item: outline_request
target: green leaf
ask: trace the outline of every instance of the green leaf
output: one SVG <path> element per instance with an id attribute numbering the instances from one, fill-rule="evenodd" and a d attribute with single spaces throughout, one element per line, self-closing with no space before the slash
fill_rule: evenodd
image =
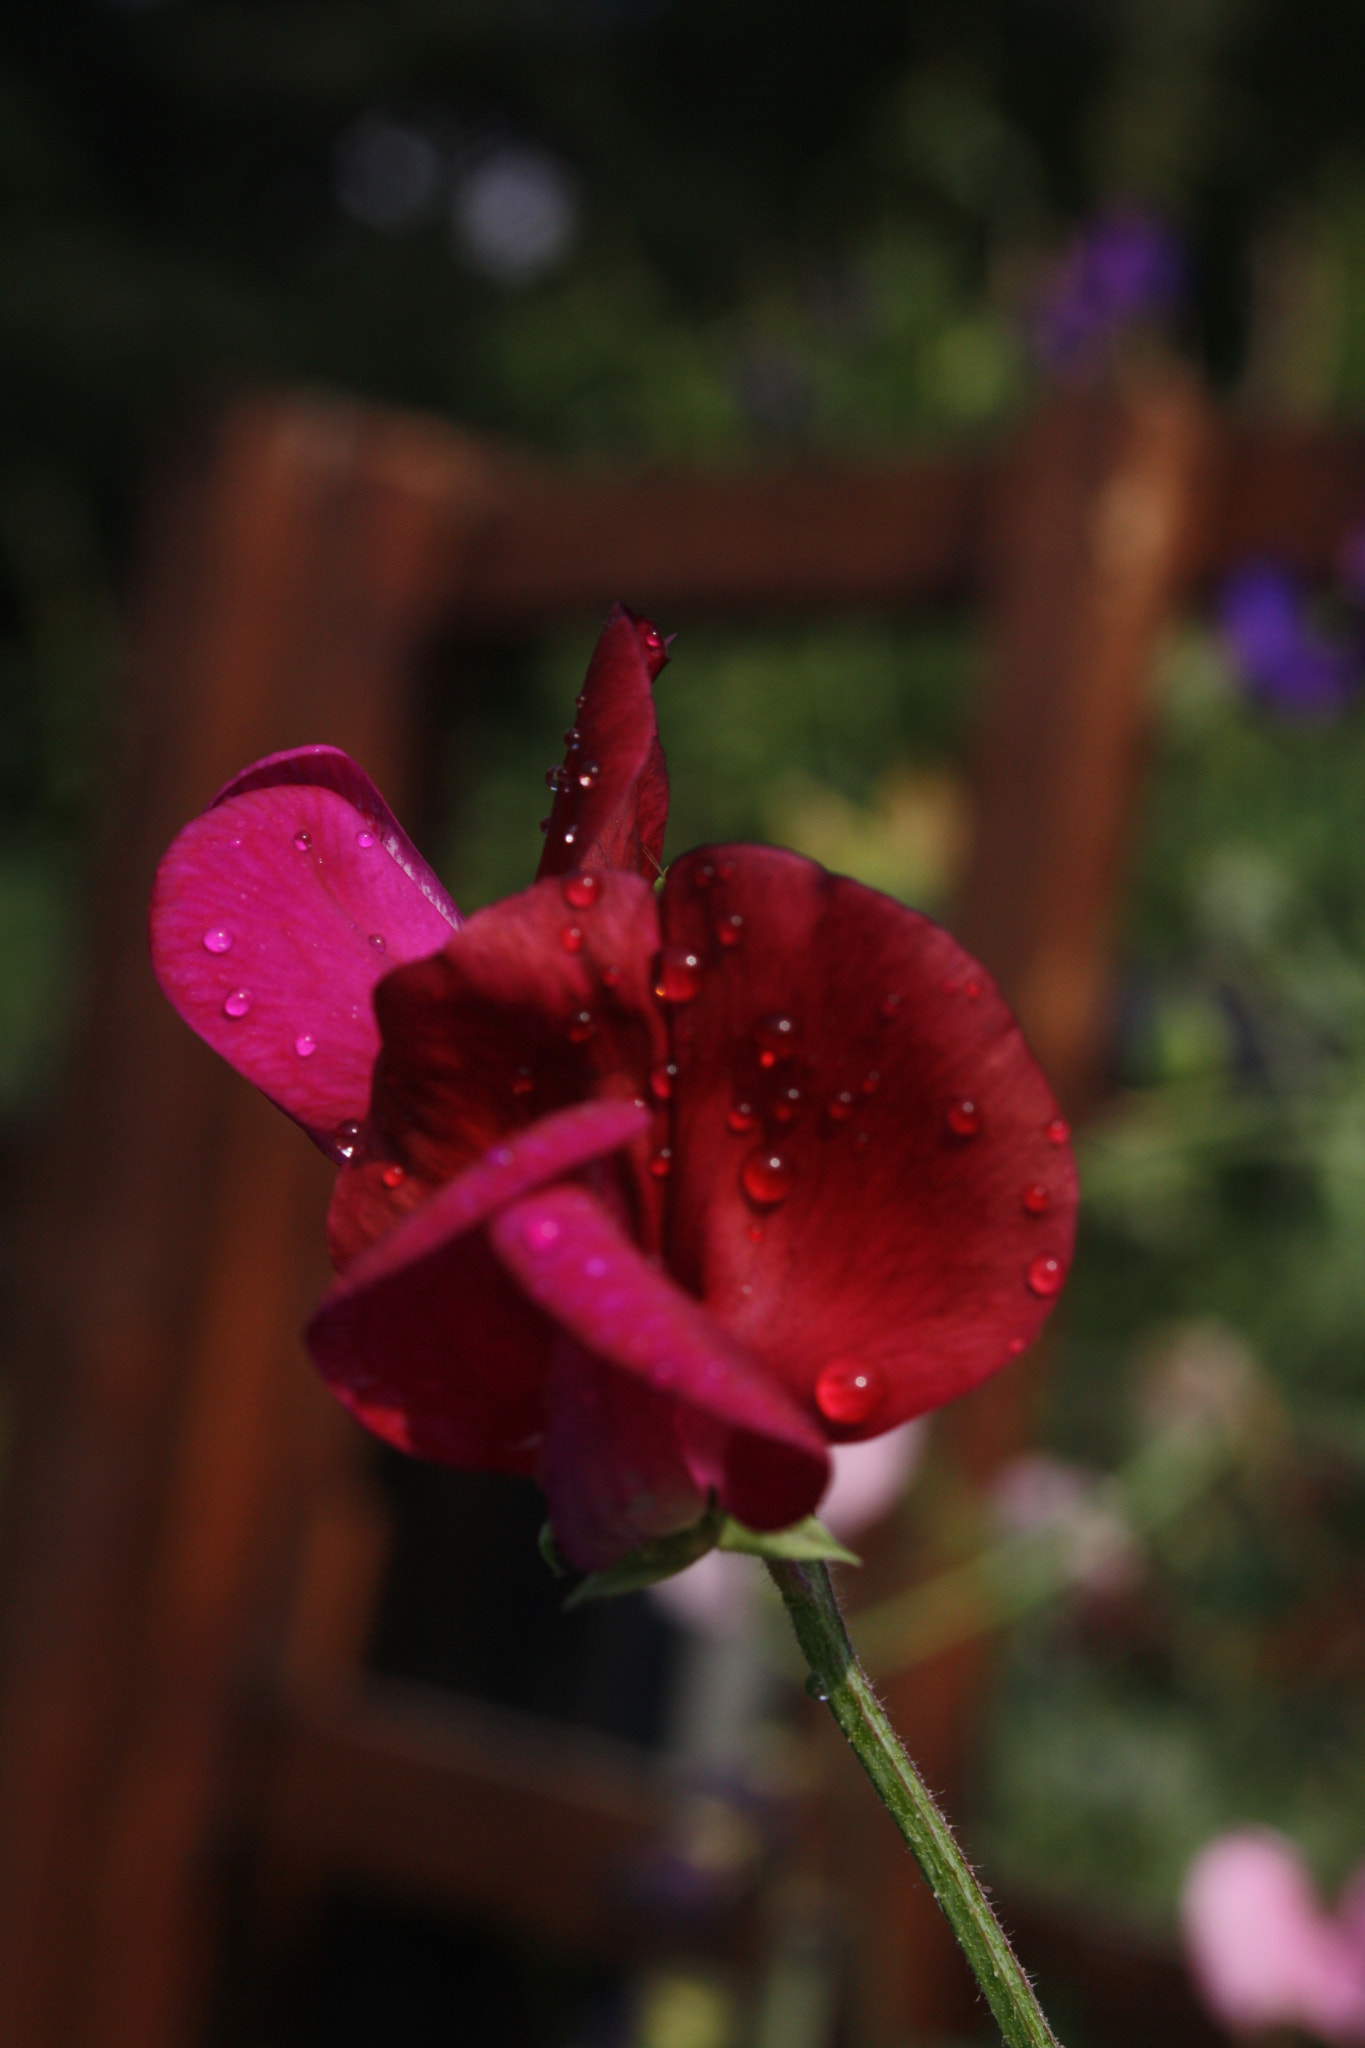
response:
<path id="1" fill-rule="evenodd" d="M 861 1559 L 841 1543 L 814 1517 L 809 1517 L 785 1529 L 768 1532 L 753 1531 L 729 1517 L 725 1517 L 716 1540 L 717 1547 L 723 1550 L 794 1561 L 830 1560 L 860 1566 Z"/>

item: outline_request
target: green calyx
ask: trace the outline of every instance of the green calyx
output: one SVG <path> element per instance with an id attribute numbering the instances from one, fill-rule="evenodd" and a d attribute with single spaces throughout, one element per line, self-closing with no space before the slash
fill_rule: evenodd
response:
<path id="1" fill-rule="evenodd" d="M 614 1564 L 584 1577 L 565 1598 L 566 1609 L 591 1601 L 636 1591 L 678 1574 L 714 1548 L 771 1559 L 806 1562 L 828 1560 L 855 1565 L 861 1561 L 812 1516 L 779 1531 L 756 1532 L 727 1515 L 714 1502 L 696 1523 L 683 1530 L 642 1543 Z M 541 1531 L 540 1549 L 556 1576 L 566 1576 L 568 1570 L 548 1522 Z"/>

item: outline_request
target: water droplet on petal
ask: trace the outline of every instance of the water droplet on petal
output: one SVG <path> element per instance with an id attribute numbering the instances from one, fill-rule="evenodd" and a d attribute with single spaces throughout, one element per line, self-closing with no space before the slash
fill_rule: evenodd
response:
<path id="1" fill-rule="evenodd" d="M 721 916 L 713 927 L 715 938 L 721 947 L 728 950 L 737 947 L 743 938 L 745 920 L 741 913 L 734 912 Z"/>
<path id="2" fill-rule="evenodd" d="M 978 1135 L 981 1125 L 981 1116 L 977 1104 L 972 1099 L 961 1099 L 951 1104 L 946 1113 L 945 1121 L 949 1130 L 955 1137 L 966 1139 Z"/>
<path id="3" fill-rule="evenodd" d="M 535 1085 L 533 1074 L 529 1068 L 523 1066 L 515 1069 L 511 1085 L 513 1096 L 522 1097 L 530 1094 L 533 1090 Z"/>
<path id="4" fill-rule="evenodd" d="M 1048 1143 L 1060 1147 L 1068 1141 L 1070 1134 L 1070 1127 L 1063 1118 L 1054 1118 L 1045 1127 L 1044 1136 Z"/>
<path id="5" fill-rule="evenodd" d="M 607 965 L 601 969 L 601 980 L 604 987 L 608 989 L 614 989 L 619 985 L 621 978 L 621 969 L 615 965 Z"/>
<path id="6" fill-rule="evenodd" d="M 587 699 L 586 692 L 581 692 L 576 696 L 575 703 L 575 708 L 577 713 L 581 714 L 585 707 Z"/>
<path id="7" fill-rule="evenodd" d="M 980 980 L 974 978 L 963 981 L 963 994 L 969 999 L 974 1000 L 979 998 L 983 992 L 983 984 Z"/>
<path id="8" fill-rule="evenodd" d="M 556 792 L 563 786 L 566 779 L 564 771 L 560 766 L 553 766 L 545 771 L 545 778 L 546 785 L 552 792 Z"/>
<path id="9" fill-rule="evenodd" d="M 594 762 L 589 762 L 584 764 L 578 773 L 577 780 L 580 787 L 585 791 L 590 790 L 594 787 L 600 775 L 600 765 Z"/>
<path id="10" fill-rule="evenodd" d="M 527 1249 L 533 1252 L 542 1252 L 551 1248 L 561 1237 L 561 1226 L 557 1219 L 550 1217 L 539 1217 L 528 1222 L 522 1231 L 523 1242 Z"/>
<path id="11" fill-rule="evenodd" d="M 317 1041 L 312 1033 L 300 1033 L 294 1041 L 294 1052 L 301 1058 L 308 1058 L 314 1055 L 317 1049 Z"/>
<path id="12" fill-rule="evenodd" d="M 1042 1298 L 1050 1298 L 1060 1292 L 1064 1279 L 1064 1270 L 1061 1260 L 1050 1256 L 1041 1256 L 1031 1262 L 1027 1269 L 1026 1282 L 1032 1292 Z"/>
<path id="13" fill-rule="evenodd" d="M 830 1119 L 836 1122 L 846 1121 L 852 1114 L 855 1098 L 849 1090 L 842 1090 L 829 1100 L 826 1106 L 826 1112 Z"/>
<path id="14" fill-rule="evenodd" d="M 793 1171 L 790 1160 L 781 1153 L 766 1147 L 760 1147 L 744 1161 L 740 1173 L 742 1188 L 751 1200 L 763 1206 L 776 1206 L 789 1195 L 793 1181 Z"/>
<path id="15" fill-rule="evenodd" d="M 602 883 L 600 875 L 593 872 L 580 872 L 565 877 L 561 885 L 562 893 L 566 902 L 574 909 L 583 910 L 590 908 L 598 899 L 601 893 Z"/>
<path id="16" fill-rule="evenodd" d="M 746 1100 L 741 1100 L 732 1105 L 727 1115 L 727 1123 L 730 1130 L 737 1134 L 749 1133 L 757 1126 L 758 1118 L 752 1104 Z"/>
<path id="17" fill-rule="evenodd" d="M 673 1004 L 683 1004 L 695 999 L 700 989 L 702 976 L 702 962 L 697 954 L 681 947 L 666 947 L 662 952 L 654 993 L 658 999 Z"/>
<path id="18" fill-rule="evenodd" d="M 224 1014 L 233 1019 L 239 1019 L 247 1015 L 252 1006 L 252 998 L 249 992 L 243 988 L 230 992 L 225 998 L 222 1006 Z"/>
<path id="19" fill-rule="evenodd" d="M 1022 1198 L 1022 1206 L 1027 1213 L 1034 1216 L 1041 1216 L 1047 1212 L 1051 1205 L 1051 1197 L 1048 1189 L 1044 1184 L 1038 1183 L 1025 1188 Z"/>
<path id="20" fill-rule="evenodd" d="M 306 829 L 300 829 L 293 836 L 293 843 L 296 849 L 301 852 L 307 852 L 311 846 L 311 835 Z"/>
<path id="21" fill-rule="evenodd" d="M 539 829 L 542 834 L 547 834 L 550 828 L 551 820 L 548 816 L 539 820 Z"/>
<path id="22" fill-rule="evenodd" d="M 1021 1336 L 1015 1336 L 1010 1339 L 1006 1347 L 1008 1356 L 1017 1357 L 1021 1355 L 1027 1347 L 1027 1340 Z"/>
<path id="23" fill-rule="evenodd" d="M 790 1123 L 800 1115 L 805 1105 L 803 1094 L 799 1087 L 791 1085 L 779 1091 L 772 1105 L 772 1111 L 775 1121 L 782 1123 Z"/>
<path id="24" fill-rule="evenodd" d="M 397 1163 L 391 1163 L 381 1170 L 380 1178 L 385 1187 L 393 1189 L 402 1184 L 406 1177 L 405 1169 Z"/>
<path id="25" fill-rule="evenodd" d="M 790 1054 L 794 1047 L 796 1038 L 796 1024 L 790 1016 L 774 1015 L 761 1020 L 755 1028 L 755 1039 L 760 1049 L 760 1065 L 767 1069 L 773 1067 L 779 1058 Z"/>
<path id="26" fill-rule="evenodd" d="M 584 1263 L 583 1271 L 586 1278 L 597 1280 L 605 1277 L 609 1270 L 609 1260 L 600 1254 L 589 1257 Z"/>
<path id="27" fill-rule="evenodd" d="M 861 1091 L 864 1095 L 870 1095 L 875 1092 L 882 1079 L 880 1071 L 873 1069 L 866 1075 L 860 1085 Z"/>
<path id="28" fill-rule="evenodd" d="M 826 1420 L 843 1425 L 855 1425 L 866 1421 L 880 1405 L 884 1391 L 884 1377 L 876 1367 L 847 1360 L 834 1360 L 821 1371 L 815 1384 L 815 1400 Z"/>
<path id="29" fill-rule="evenodd" d="M 578 728 L 574 726 L 566 730 L 563 735 L 565 746 L 571 750 L 577 747 L 581 740 L 581 734 Z"/>
<path id="30" fill-rule="evenodd" d="M 692 887 L 698 890 L 707 890 L 712 886 L 716 878 L 716 870 L 714 864 L 708 861 L 699 864 L 692 869 L 691 874 Z"/>
<path id="31" fill-rule="evenodd" d="M 563 836 L 565 846 L 571 847 L 576 841 L 578 834 L 578 829 L 576 825 L 571 825 L 565 828 Z"/>
<path id="32" fill-rule="evenodd" d="M 747 1237 L 752 1243 L 757 1244 L 762 1242 L 764 1235 L 763 1227 L 757 1223 L 752 1223 L 747 1230 Z M 751 1293 L 752 1289 L 747 1287 L 741 1291 Z"/>
<path id="33" fill-rule="evenodd" d="M 233 943 L 233 935 L 225 927 L 212 927 L 204 933 L 202 942 L 205 949 L 215 955 L 221 955 L 229 951 Z"/>
<path id="34" fill-rule="evenodd" d="M 561 927 L 559 936 L 561 945 L 565 951 L 574 954 L 581 953 L 584 945 L 584 935 L 581 928 L 574 925 Z"/>
<path id="35" fill-rule="evenodd" d="M 510 1146 L 501 1145 L 491 1149 L 488 1155 L 489 1160 L 496 1166 L 504 1167 L 513 1163 L 516 1154 Z"/>
<path id="36" fill-rule="evenodd" d="M 578 1044 L 586 1042 L 593 1034 L 596 1028 L 594 1019 L 589 1011 L 585 1009 L 574 1014 L 570 1021 L 567 1034 L 571 1043 Z"/>
<path id="37" fill-rule="evenodd" d="M 355 843 L 359 849 L 366 850 L 372 849 L 376 842 L 375 836 L 371 831 L 363 830 L 356 833 Z"/>
<path id="38" fill-rule="evenodd" d="M 333 1135 L 333 1145 L 338 1157 L 350 1163 L 362 1149 L 360 1124 L 353 1120 L 347 1120 L 339 1125 Z"/>
<path id="39" fill-rule="evenodd" d="M 674 1062 L 656 1064 L 650 1075 L 650 1088 L 657 1101 L 667 1101 L 672 1095 L 678 1069 Z"/>
<path id="40" fill-rule="evenodd" d="M 658 1149 L 649 1161 L 649 1171 L 657 1180 L 667 1177 L 671 1170 L 672 1162 L 672 1149 L 665 1146 Z"/>
<path id="41" fill-rule="evenodd" d="M 386 941 L 384 935 L 378 932 L 369 934 L 368 941 L 370 947 L 379 952 L 386 951 Z"/>

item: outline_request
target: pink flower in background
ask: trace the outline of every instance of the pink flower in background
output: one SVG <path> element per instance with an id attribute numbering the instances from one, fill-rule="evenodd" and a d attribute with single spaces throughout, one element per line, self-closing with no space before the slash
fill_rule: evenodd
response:
<path id="1" fill-rule="evenodd" d="M 328 1234 L 340 1275 L 307 1333 L 318 1369 L 362 1422 L 396 1447 L 445 1463 L 535 1476 L 565 1556 L 589 1571 L 700 1522 L 712 1502 L 754 1530 L 781 1529 L 811 1513 L 829 1480 L 829 1444 L 875 1437 L 966 1390 L 1026 1348 L 1057 1297 L 1070 1254 L 1077 1190 L 1065 1126 L 1007 1008 L 984 973 L 942 929 L 900 904 L 785 851 L 743 846 L 704 849 L 675 862 L 656 891 L 668 796 L 650 686 L 667 656 L 656 629 L 617 606 L 596 649 L 556 790 L 538 881 L 464 921 L 358 768 L 331 748 L 305 748 L 247 769 L 179 837 L 161 864 L 152 907 L 152 955 L 163 988 L 195 1030 L 302 1125 L 339 1165 Z"/>
<path id="2" fill-rule="evenodd" d="M 1350 1880 L 1335 1913 L 1323 1910 L 1304 1861 L 1291 1842 L 1267 1830 L 1247 1829 L 1215 1839 L 1200 1852 L 1187 1873 L 1182 1900 L 1183 1937 L 1193 1974 L 1210 2011 L 1236 2034 L 1293 2026 L 1331 2044 L 1365 2043 L 1365 1865 Z"/>

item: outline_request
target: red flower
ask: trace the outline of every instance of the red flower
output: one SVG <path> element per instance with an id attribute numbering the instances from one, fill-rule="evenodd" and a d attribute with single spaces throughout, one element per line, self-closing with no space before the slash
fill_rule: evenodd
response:
<path id="1" fill-rule="evenodd" d="M 828 1443 L 875 1435 L 970 1388 L 1026 1347 L 1061 1288 L 1076 1208 L 1073 1162 L 1049 1092 L 994 984 L 947 933 L 909 909 L 789 852 L 744 846 L 704 849 L 677 861 L 654 889 L 668 799 L 650 686 L 667 655 L 655 629 L 618 606 L 598 643 L 557 789 L 538 881 L 463 922 L 362 773 L 335 749 L 305 748 L 247 769 L 180 835 L 161 865 L 152 907 L 153 958 L 164 989 L 193 1028 L 307 1129 L 341 1166 L 328 1226 L 339 1277 L 307 1332 L 319 1370 L 361 1421 L 392 1444 L 440 1462 L 537 1476 L 562 1550 L 584 1570 L 699 1522 L 712 1500 L 751 1529 L 777 1530 L 811 1513 L 828 1479 Z"/>

